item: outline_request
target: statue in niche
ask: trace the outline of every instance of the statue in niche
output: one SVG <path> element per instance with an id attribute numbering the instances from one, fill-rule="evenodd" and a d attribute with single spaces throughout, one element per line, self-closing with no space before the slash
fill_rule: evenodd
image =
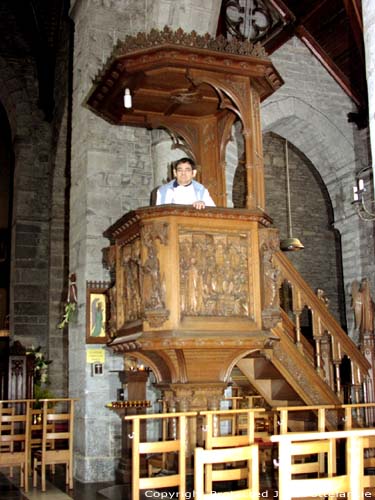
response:
<path id="1" fill-rule="evenodd" d="M 330 302 L 325 292 L 322 288 L 317 288 L 315 292 L 319 300 L 323 302 L 323 303 L 328 309 L 329 305 L 329 301 Z"/>
<path id="2" fill-rule="evenodd" d="M 274 309 L 278 309 L 278 291 L 279 287 L 280 271 L 274 266 L 273 261 L 273 256 L 276 249 L 273 240 L 270 240 L 263 243 L 261 250 L 263 257 L 264 288 L 264 308 Z"/>
<path id="3" fill-rule="evenodd" d="M 140 241 L 136 240 L 132 245 L 131 250 L 131 257 L 129 261 L 129 274 L 131 285 L 132 291 L 133 309 L 135 318 L 140 318 L 142 310 L 141 293 L 141 274 L 140 270 L 141 266 L 140 253 Z"/>
<path id="4" fill-rule="evenodd" d="M 124 299 L 124 303 L 126 314 L 126 320 L 129 320 L 133 319 L 132 300 L 132 294 L 130 274 L 129 263 L 130 258 L 131 254 L 131 249 L 129 245 L 122 247 L 122 263 L 124 270 L 123 295 Z"/>
<path id="5" fill-rule="evenodd" d="M 123 249 L 124 282 L 124 296 L 126 315 L 126 321 L 132 321 L 141 317 L 141 311 L 142 307 L 141 300 L 140 266 L 140 243 L 137 239 L 133 244 L 125 246 Z"/>
<path id="6" fill-rule="evenodd" d="M 355 280 L 352 284 L 352 307 L 354 314 L 356 331 L 361 335 L 370 333 L 374 334 L 374 311 L 375 307 L 371 295 L 369 282 L 367 278 L 363 278 L 360 284 Z"/>
<path id="7" fill-rule="evenodd" d="M 203 307 L 203 283 L 202 274 L 198 268 L 197 263 L 197 259 L 191 257 L 189 266 L 187 274 L 187 289 L 186 306 L 187 313 L 195 314 L 201 311 Z"/>
<path id="8" fill-rule="evenodd" d="M 152 244 L 146 243 L 148 254 L 147 258 L 143 266 L 143 292 L 145 309 L 155 309 L 164 308 L 163 293 L 161 283 L 159 260 L 156 253 L 156 250 Z"/>

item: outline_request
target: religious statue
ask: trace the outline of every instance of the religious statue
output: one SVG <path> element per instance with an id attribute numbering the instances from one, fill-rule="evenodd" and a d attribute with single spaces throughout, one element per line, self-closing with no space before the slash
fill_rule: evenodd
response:
<path id="1" fill-rule="evenodd" d="M 369 283 L 367 278 L 363 278 L 360 284 L 355 280 L 352 284 L 352 308 L 354 312 L 356 331 L 361 334 L 374 333 L 374 314 L 375 306 L 371 296 Z"/>
<path id="2" fill-rule="evenodd" d="M 322 301 L 325 306 L 328 307 L 330 302 L 325 292 L 322 288 L 317 288 L 315 292 L 318 299 Z"/>

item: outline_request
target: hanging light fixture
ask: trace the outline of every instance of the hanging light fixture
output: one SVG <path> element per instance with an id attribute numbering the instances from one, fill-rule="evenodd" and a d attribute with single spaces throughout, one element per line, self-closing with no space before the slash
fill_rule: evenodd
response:
<path id="1" fill-rule="evenodd" d="M 304 245 L 300 241 L 299 239 L 292 236 L 292 224 L 291 207 L 290 184 L 289 171 L 288 148 L 288 142 L 289 141 L 285 140 L 285 153 L 286 175 L 287 201 L 288 221 L 288 238 L 281 240 L 280 245 L 281 250 L 286 251 L 296 251 L 304 249 Z"/>
<path id="2" fill-rule="evenodd" d="M 130 109 L 132 106 L 132 98 L 131 93 L 129 88 L 125 88 L 124 95 L 124 107 L 128 109 Z"/>
<path id="3" fill-rule="evenodd" d="M 365 194 L 366 190 L 365 185 L 363 179 L 359 178 L 356 184 L 353 188 L 353 200 L 352 204 L 353 204 L 359 216 L 362 220 L 369 221 L 375 221 L 375 201 L 365 201 Z"/>

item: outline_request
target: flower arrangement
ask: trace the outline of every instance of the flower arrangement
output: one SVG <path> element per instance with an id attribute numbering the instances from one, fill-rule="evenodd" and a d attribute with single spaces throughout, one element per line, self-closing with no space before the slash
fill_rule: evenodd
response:
<path id="1" fill-rule="evenodd" d="M 27 351 L 26 354 L 34 357 L 34 385 L 40 385 L 48 383 L 48 365 L 53 362 L 50 360 L 46 360 L 44 355 L 41 349 L 41 345 L 34 349 L 34 346 L 31 346 L 30 350 Z"/>
<path id="2" fill-rule="evenodd" d="M 62 321 L 56 326 L 60 329 L 63 329 L 71 320 L 73 315 L 77 308 L 77 295 L 76 278 L 76 274 L 72 273 L 69 278 L 70 282 L 68 289 L 68 294 L 66 302 L 64 307 L 64 311 Z"/>
<path id="3" fill-rule="evenodd" d="M 62 320 L 58 325 L 58 329 L 63 329 L 70 321 L 74 312 L 75 312 L 76 308 L 76 303 L 67 302 L 64 308 L 64 312 Z"/>

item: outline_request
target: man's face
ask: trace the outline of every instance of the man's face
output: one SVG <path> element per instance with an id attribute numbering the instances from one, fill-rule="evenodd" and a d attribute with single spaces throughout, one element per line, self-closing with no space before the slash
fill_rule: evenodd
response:
<path id="1" fill-rule="evenodd" d="M 176 169 L 174 169 L 174 174 L 176 178 L 178 184 L 184 186 L 190 184 L 192 180 L 196 175 L 197 171 L 192 169 L 192 166 L 188 163 L 182 163 L 178 165 Z"/>

